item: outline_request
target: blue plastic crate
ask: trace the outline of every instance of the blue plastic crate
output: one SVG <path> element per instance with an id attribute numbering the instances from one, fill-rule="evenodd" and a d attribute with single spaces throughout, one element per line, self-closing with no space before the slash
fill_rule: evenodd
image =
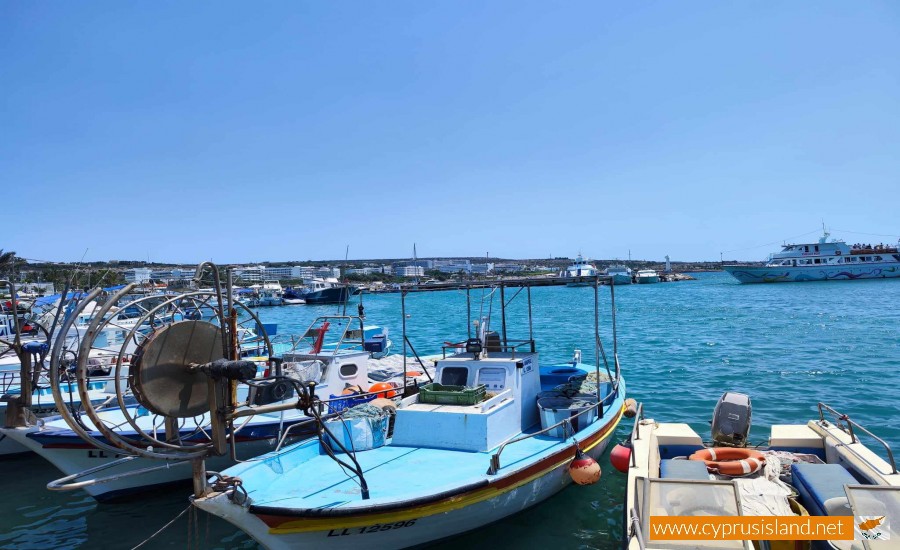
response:
<path id="1" fill-rule="evenodd" d="M 330 394 L 329 400 L 341 399 L 337 401 L 330 401 L 328 404 L 329 412 L 333 413 L 340 412 L 346 409 L 362 404 L 367 403 L 375 399 L 376 395 L 368 396 L 338 396 Z"/>

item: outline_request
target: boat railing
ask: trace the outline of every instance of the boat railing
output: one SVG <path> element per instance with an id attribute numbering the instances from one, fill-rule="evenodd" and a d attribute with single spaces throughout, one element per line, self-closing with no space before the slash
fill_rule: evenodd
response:
<path id="1" fill-rule="evenodd" d="M 339 350 L 347 350 L 364 349 L 365 330 L 363 320 L 357 316 L 334 315 L 317 317 L 299 337 L 291 336 L 291 350 L 287 353 L 304 353 L 300 346 L 305 344 L 313 347 L 316 338 L 320 336 L 326 322 L 338 321 L 339 325 L 343 327 L 339 337 L 331 340 L 326 343 L 322 334 L 322 347 L 316 355 L 324 355 L 337 356 Z M 350 327 L 358 323 L 360 336 L 358 340 L 350 337 L 348 333 L 354 332 L 358 329 Z"/>
<path id="2" fill-rule="evenodd" d="M 630 442 L 640 440 L 640 425 L 644 418 L 643 403 L 638 403 L 633 426 L 630 438 Z M 631 457 L 631 467 L 637 467 L 636 458 L 636 453 L 632 452 L 630 453 Z"/>
<path id="3" fill-rule="evenodd" d="M 7 371 L 0 373 L 0 394 L 5 394 L 9 393 L 10 389 L 14 388 L 18 389 L 21 385 L 20 372 Z"/>
<path id="4" fill-rule="evenodd" d="M 501 444 L 497 451 L 491 457 L 487 475 L 496 475 L 501 468 L 500 456 L 505 448 L 509 445 L 536 437 L 537 436 L 546 434 L 559 427 L 563 427 L 565 437 L 562 439 L 567 439 L 571 430 L 572 436 L 576 433 L 572 425 L 572 420 L 596 409 L 598 417 L 598 421 L 603 416 L 603 412 L 602 408 L 605 401 L 616 394 L 617 390 L 614 388 L 607 394 L 598 400 L 598 402 L 559 422 L 535 432 L 516 437 Z"/>
<path id="5" fill-rule="evenodd" d="M 508 340 L 504 343 L 492 342 L 483 346 L 486 352 L 502 352 L 511 354 L 511 359 L 515 359 L 515 355 L 518 350 L 521 354 L 520 348 L 526 348 L 528 353 L 535 353 L 536 350 L 535 341 L 531 339 L 525 340 Z M 465 348 L 465 342 L 459 343 L 445 343 L 442 347 L 443 358 L 446 359 L 448 350 L 456 350 L 461 348 Z"/>
<path id="6" fill-rule="evenodd" d="M 130 471 L 115 473 L 108 476 L 95 478 L 82 481 L 76 481 L 93 474 L 130 462 L 139 457 L 135 456 L 123 456 L 114 460 L 86 470 L 52 481 L 47 484 L 47 489 L 53 491 L 70 491 L 84 488 L 104 483 L 112 482 L 157 471 L 166 470 L 177 465 L 191 463 L 186 459 L 177 459 L 167 460 L 164 464 Z"/>
<path id="7" fill-rule="evenodd" d="M 826 410 L 835 416 L 835 425 L 851 437 L 851 443 L 859 443 L 859 439 L 856 435 L 855 430 L 861 431 L 872 438 L 883 446 L 886 452 L 892 470 L 890 474 L 897 474 L 898 472 L 892 450 L 888 443 L 867 429 L 851 419 L 848 415 L 839 412 L 825 403 L 820 402 L 817 404 L 821 422 L 827 422 L 824 413 Z M 870 462 L 853 449 L 849 447 L 844 447 L 849 451 L 868 464 Z"/>
<path id="8" fill-rule="evenodd" d="M 632 533 L 627 537 L 625 546 L 627 547 L 631 539 L 636 539 L 640 550 L 644 550 L 646 547 L 645 543 L 643 539 L 643 534 L 641 526 L 641 521 L 639 513 L 633 508 L 629 508 L 629 518 L 628 522 Z"/>

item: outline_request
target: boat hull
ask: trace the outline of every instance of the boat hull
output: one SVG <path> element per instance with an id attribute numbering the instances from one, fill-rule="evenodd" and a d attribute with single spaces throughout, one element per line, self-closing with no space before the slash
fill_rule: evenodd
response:
<path id="1" fill-rule="evenodd" d="M 572 483 L 567 469 L 576 449 L 573 443 L 547 459 L 474 491 L 488 493 L 488 498 L 474 498 L 468 493 L 452 496 L 438 502 L 395 511 L 334 518 L 332 522 L 251 513 L 247 506 L 237 506 L 225 493 L 194 501 L 195 505 L 236 525 L 267 549 L 305 548 L 354 549 L 364 545 L 377 548 L 404 548 L 427 544 L 488 525 L 536 505 L 557 493 Z M 592 434 L 580 434 L 581 448 L 595 460 L 605 451 L 622 416 L 620 409 L 605 422 L 601 420 Z"/>
<path id="2" fill-rule="evenodd" d="M 311 292 L 303 296 L 307 304 L 334 304 L 346 302 L 351 294 L 352 289 L 347 287 L 335 287 Z"/>
<path id="3" fill-rule="evenodd" d="M 880 263 L 876 265 L 846 265 L 824 266 L 819 265 L 796 267 L 766 267 L 724 266 L 723 269 L 740 282 L 745 283 L 801 282 L 814 281 L 829 281 L 900 278 L 900 262 L 896 263 Z"/>
<path id="4" fill-rule="evenodd" d="M 94 474 L 91 479 L 125 474 L 143 469 L 156 467 L 155 471 L 83 487 L 86 492 L 99 501 L 108 501 L 171 484 L 188 481 L 193 477 L 189 462 L 171 462 L 167 465 L 154 459 L 138 458 L 115 465 L 111 464 L 126 456 L 110 453 L 96 448 L 73 433 L 59 436 L 42 434 L 40 426 L 25 428 L 4 428 L 0 434 L 0 451 L 7 441 L 22 451 L 33 451 L 52 464 L 67 476 L 105 465 L 110 467 Z M 237 455 L 241 461 L 273 451 L 278 441 L 278 423 L 272 425 L 258 426 L 253 430 L 259 437 L 238 438 Z M 235 464 L 229 455 L 208 457 L 206 464 L 209 469 L 215 471 L 227 468 Z M 291 443 L 312 435 L 297 429 L 295 438 L 288 438 Z M 306 418 L 284 421 L 284 428 Z"/>
<path id="5" fill-rule="evenodd" d="M 640 276 L 636 279 L 638 284 L 650 284 L 659 282 L 659 276 Z"/>
<path id="6" fill-rule="evenodd" d="M 626 275 L 622 274 L 615 274 L 611 276 L 612 284 L 617 285 L 623 285 L 632 284 L 632 280 L 631 276 Z"/>

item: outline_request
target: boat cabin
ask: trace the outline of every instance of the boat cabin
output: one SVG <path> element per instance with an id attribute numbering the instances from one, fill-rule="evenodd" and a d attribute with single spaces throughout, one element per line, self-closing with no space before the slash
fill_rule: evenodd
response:
<path id="1" fill-rule="evenodd" d="M 490 450 L 538 423 L 537 395 L 541 388 L 537 353 L 515 353 L 492 352 L 489 357 L 477 359 L 471 354 L 453 356 L 436 362 L 435 381 L 442 386 L 461 386 L 476 388 L 483 385 L 487 395 L 486 400 L 470 405 L 459 405 L 422 402 L 421 393 L 404 399 L 397 411 L 392 445 L 410 446 L 481 452 Z"/>

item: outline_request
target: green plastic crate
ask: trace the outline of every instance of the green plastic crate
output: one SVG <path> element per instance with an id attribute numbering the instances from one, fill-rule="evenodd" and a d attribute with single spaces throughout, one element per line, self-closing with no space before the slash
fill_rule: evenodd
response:
<path id="1" fill-rule="evenodd" d="M 483 384 L 473 388 L 461 386 L 443 385 L 435 383 L 431 383 L 420 387 L 419 394 L 419 401 L 423 403 L 467 406 L 476 404 L 484 400 L 486 393 L 486 388 Z"/>

